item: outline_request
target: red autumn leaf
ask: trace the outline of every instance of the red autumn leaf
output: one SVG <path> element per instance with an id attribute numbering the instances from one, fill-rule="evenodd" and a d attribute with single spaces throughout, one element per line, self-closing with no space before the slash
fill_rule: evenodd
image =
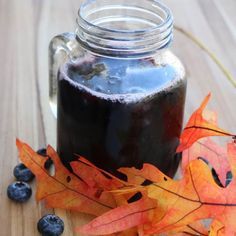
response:
<path id="1" fill-rule="evenodd" d="M 163 236 L 186 236 L 193 235 L 208 236 L 208 229 L 203 225 L 202 221 L 196 221 L 196 222 L 189 224 L 185 226 L 184 227 L 179 229 L 180 233 L 176 233 L 176 231 L 167 233 L 168 234 L 163 234 Z"/>
<path id="2" fill-rule="evenodd" d="M 230 167 L 229 162 L 227 156 L 227 148 L 222 147 L 213 141 L 209 138 L 207 139 L 195 142 L 191 147 L 183 152 L 182 161 L 182 170 L 184 171 L 189 162 L 198 158 L 201 157 L 210 163 L 211 165 L 215 170 L 219 178 L 219 179 L 223 186 L 225 186 L 227 173 L 230 171 Z"/>
<path id="3" fill-rule="evenodd" d="M 115 189 L 127 184 L 126 182 L 114 176 L 108 172 L 97 167 L 89 161 L 83 157 L 78 155 L 75 155 L 78 157 L 78 161 L 74 161 L 70 163 L 71 166 L 75 173 L 82 178 L 90 185 L 95 186 L 95 185 L 103 188 L 106 190 L 110 190 Z M 110 178 L 106 178 L 105 175 L 109 177 Z M 88 172 L 90 173 L 88 176 Z"/>
<path id="4" fill-rule="evenodd" d="M 44 167 L 46 159 L 34 152 L 28 145 L 18 140 L 16 142 L 19 152 L 20 160 L 35 174 L 37 181 L 37 187 L 36 200 L 45 200 L 46 206 L 56 208 L 61 208 L 83 212 L 95 215 L 100 215 L 115 207 L 116 207 L 116 202 L 111 193 L 104 191 L 107 189 L 117 188 L 123 185 L 117 182 L 112 179 L 108 179 L 100 173 L 89 166 L 81 162 L 73 163 L 74 172 L 78 174 L 79 178 L 67 170 L 62 164 L 56 152 L 49 146 L 47 149 L 47 153 L 51 158 L 55 167 L 55 175 L 51 176 Z"/>
<path id="5" fill-rule="evenodd" d="M 210 168 L 201 160 L 193 160 L 186 169 L 182 180 L 173 180 L 167 177 L 157 169 L 150 177 L 151 170 L 149 173 L 147 164 L 143 170 L 137 170 L 133 168 L 129 169 L 123 169 L 123 173 L 126 172 L 131 179 L 141 178 L 147 179 L 155 182 L 147 186 L 140 186 L 138 190 L 137 187 L 120 190 L 120 193 L 135 192 L 142 190 L 145 191 L 150 199 L 156 200 L 157 204 L 155 209 L 151 208 L 148 212 L 148 207 L 142 206 L 142 209 L 146 209 L 145 213 L 149 213 L 149 220 L 143 227 L 145 235 L 159 234 L 169 232 L 177 231 L 190 224 L 198 220 L 210 218 L 223 224 L 225 235 L 232 235 L 236 233 L 235 217 L 236 215 L 236 178 L 233 178 L 231 183 L 225 188 L 221 188 L 215 183 Z M 133 214 L 128 211 L 129 205 L 125 207 L 126 214 L 119 215 L 119 209 L 113 210 L 99 217 L 78 231 L 89 234 L 100 235 L 115 232 L 123 228 L 128 224 L 131 219 L 133 223 Z M 228 154 L 232 168 L 233 175 L 236 176 L 236 144 L 228 144 Z M 106 227 L 109 228 L 109 232 L 105 229 L 101 222 L 106 222 Z M 116 222 L 115 228 L 112 226 Z"/>
<path id="6" fill-rule="evenodd" d="M 214 221 L 213 221 L 210 228 L 210 232 L 209 236 L 221 236 L 226 235 L 224 231 L 225 228 L 223 224 L 220 222 L 216 220 Z"/>
<path id="7" fill-rule="evenodd" d="M 231 142 L 233 143 L 229 143 L 228 146 L 228 156 L 231 168 L 231 170 L 233 174 L 234 177 L 236 177 L 236 142 Z"/>
<path id="8" fill-rule="evenodd" d="M 210 93 L 204 100 L 198 109 L 193 113 L 188 122 L 181 135 L 180 139 L 180 143 L 177 149 L 177 152 L 181 152 L 184 150 L 188 148 L 194 143 L 201 138 L 211 136 L 234 136 L 234 135 L 220 128 L 216 125 L 214 120 L 206 120 L 203 116 L 203 112 L 210 98 Z"/>
<path id="9" fill-rule="evenodd" d="M 76 230 L 87 235 L 103 235 L 112 234 L 126 236 L 159 234 L 167 236 L 176 235 L 182 236 L 187 235 L 208 235 L 207 229 L 198 220 L 212 218 L 209 235 L 236 235 L 236 226 L 234 222 L 236 215 L 236 142 L 228 144 L 227 151 L 209 139 L 204 141 L 198 139 L 209 136 L 234 136 L 217 126 L 216 114 L 210 111 L 204 111 L 210 97 L 210 93 L 198 109 L 192 115 L 180 138 L 179 152 L 184 150 L 182 166 L 184 174 L 182 179 L 174 180 L 168 177 L 155 167 L 149 164 L 144 164 L 141 170 L 133 168 L 120 168 L 119 171 L 127 176 L 127 182 L 121 180 L 95 166 L 83 157 L 71 163 L 72 168 L 74 173 L 70 173 L 62 164 L 56 152 L 49 146 L 46 151 L 53 161 L 55 168 L 55 174 L 51 175 L 44 167 L 46 159 L 37 154 L 28 145 L 16 140 L 21 160 L 36 176 L 37 182 L 37 190 L 36 199 L 45 201 L 47 207 L 60 208 L 90 213 L 99 217 L 88 224 Z M 214 181 L 210 168 L 199 157 L 203 158 L 209 162 L 217 172 L 222 183 L 226 181 L 226 173 L 232 170 L 233 178 L 230 184 L 224 188 L 219 187 Z M 140 200 L 130 203 L 129 199 L 138 193 L 142 196 Z"/>
<path id="10" fill-rule="evenodd" d="M 106 213 L 101 217 L 99 217 L 92 221 L 87 225 L 81 228 L 78 228 L 77 231 L 83 234 L 88 235 L 100 235 L 109 234 L 125 230 L 135 226 L 141 225 L 149 222 L 154 210 L 156 207 L 156 202 L 150 199 L 146 198 L 133 203 L 128 204 L 117 208 L 111 211 Z"/>
<path id="11" fill-rule="evenodd" d="M 192 235 L 197 235 L 195 234 L 199 235 L 206 236 L 208 235 L 208 229 L 204 226 L 202 222 L 198 221 L 196 222 L 195 222 L 186 226 L 182 229 L 182 232 L 185 233 Z"/>
<path id="12" fill-rule="evenodd" d="M 94 168 L 92 164 L 88 161 L 83 158 L 81 158 L 77 161 L 74 161 L 70 163 L 74 173 L 78 176 L 85 182 L 87 183 L 89 187 L 94 188 L 100 189 L 104 191 L 109 191 L 113 189 L 116 189 L 123 186 L 125 182 L 119 180 L 111 175 L 109 175 L 113 177 L 109 178 L 105 177 L 103 173 L 98 168 Z"/>

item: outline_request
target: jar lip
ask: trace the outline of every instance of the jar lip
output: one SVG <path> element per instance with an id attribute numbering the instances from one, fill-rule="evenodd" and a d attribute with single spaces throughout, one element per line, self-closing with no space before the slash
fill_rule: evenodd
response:
<path id="1" fill-rule="evenodd" d="M 135 35 L 152 33 L 159 32 L 165 30 L 165 28 L 169 28 L 173 23 L 173 16 L 171 11 L 166 5 L 162 3 L 158 0 L 145 0 L 159 7 L 165 14 L 165 18 L 160 24 L 156 24 L 156 26 L 148 28 L 149 29 L 128 30 L 112 29 L 101 26 L 94 24 L 87 20 L 83 13 L 86 7 L 87 6 L 94 2 L 99 0 L 85 0 L 81 5 L 78 11 L 78 16 L 77 21 L 76 19 L 78 25 L 82 23 L 90 27 L 92 27 L 102 32 L 109 32 L 114 34 L 127 35 L 127 34 L 132 35 L 130 34 Z"/>
<path id="2" fill-rule="evenodd" d="M 171 12 L 168 7 L 167 7 L 158 0 L 147 0 L 125 1 L 129 3 L 124 3 L 123 0 L 113 0 L 109 2 L 111 0 L 86 0 L 81 6 L 78 13 L 77 24 L 78 24 L 76 32 L 81 45 L 85 48 L 102 55 L 121 57 L 133 57 L 153 54 L 156 51 L 168 47 L 172 41 L 173 35 L 173 17 Z"/>

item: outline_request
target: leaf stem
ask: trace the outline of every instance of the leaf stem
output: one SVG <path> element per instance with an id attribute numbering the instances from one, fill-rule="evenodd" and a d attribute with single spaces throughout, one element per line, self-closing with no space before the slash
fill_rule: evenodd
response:
<path id="1" fill-rule="evenodd" d="M 178 26 L 174 26 L 174 29 L 178 31 L 184 35 L 198 46 L 205 52 L 210 56 L 210 57 L 216 64 L 235 88 L 236 88 L 236 81 L 231 74 L 221 62 L 212 51 L 205 46 L 200 40 L 190 33 L 182 28 Z"/>

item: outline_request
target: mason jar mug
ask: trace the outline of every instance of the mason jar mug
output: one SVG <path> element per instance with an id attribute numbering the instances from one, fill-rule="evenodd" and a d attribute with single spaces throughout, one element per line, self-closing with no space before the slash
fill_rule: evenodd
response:
<path id="1" fill-rule="evenodd" d="M 53 38 L 50 44 L 49 58 L 50 64 L 49 80 L 50 84 L 50 102 L 52 110 L 57 118 L 57 150 L 64 164 L 70 169 L 70 162 L 76 158 L 75 154 L 83 156 L 99 167 L 116 174 L 119 167 L 134 166 L 141 169 L 143 163 L 152 163 L 167 175 L 173 176 L 177 168 L 179 159 L 174 156 L 182 127 L 186 88 L 185 70 L 179 59 L 171 52 L 170 48 L 173 36 L 173 18 L 170 10 L 158 1 L 150 0 L 125 1 L 119 0 L 88 0 L 81 5 L 78 14 L 76 31 L 61 34 Z"/>

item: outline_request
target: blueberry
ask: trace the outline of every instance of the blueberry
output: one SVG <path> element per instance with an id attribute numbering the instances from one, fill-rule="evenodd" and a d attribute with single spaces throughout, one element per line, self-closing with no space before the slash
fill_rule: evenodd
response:
<path id="1" fill-rule="evenodd" d="M 64 224 L 62 220 L 57 216 L 52 214 L 50 214 L 43 216 L 38 222 L 37 227 L 39 232 L 44 236 L 58 236 L 62 234 L 64 230 Z"/>
<path id="2" fill-rule="evenodd" d="M 18 181 L 22 181 L 27 182 L 31 181 L 35 176 L 34 175 L 24 164 L 21 163 L 19 164 L 14 168 L 13 173 L 13 174 Z"/>
<path id="3" fill-rule="evenodd" d="M 10 199 L 17 202 L 24 202 L 28 200 L 31 197 L 32 193 L 31 187 L 26 183 L 24 182 L 15 182 L 11 184 L 10 184 L 7 189 L 7 194 Z"/>
<path id="4" fill-rule="evenodd" d="M 37 153 L 38 154 L 44 157 L 47 157 L 48 158 L 47 161 L 45 163 L 44 167 L 47 169 L 51 168 L 50 167 L 53 163 L 50 157 L 49 159 L 48 157 L 47 152 L 45 148 L 42 148 L 38 150 Z"/>

